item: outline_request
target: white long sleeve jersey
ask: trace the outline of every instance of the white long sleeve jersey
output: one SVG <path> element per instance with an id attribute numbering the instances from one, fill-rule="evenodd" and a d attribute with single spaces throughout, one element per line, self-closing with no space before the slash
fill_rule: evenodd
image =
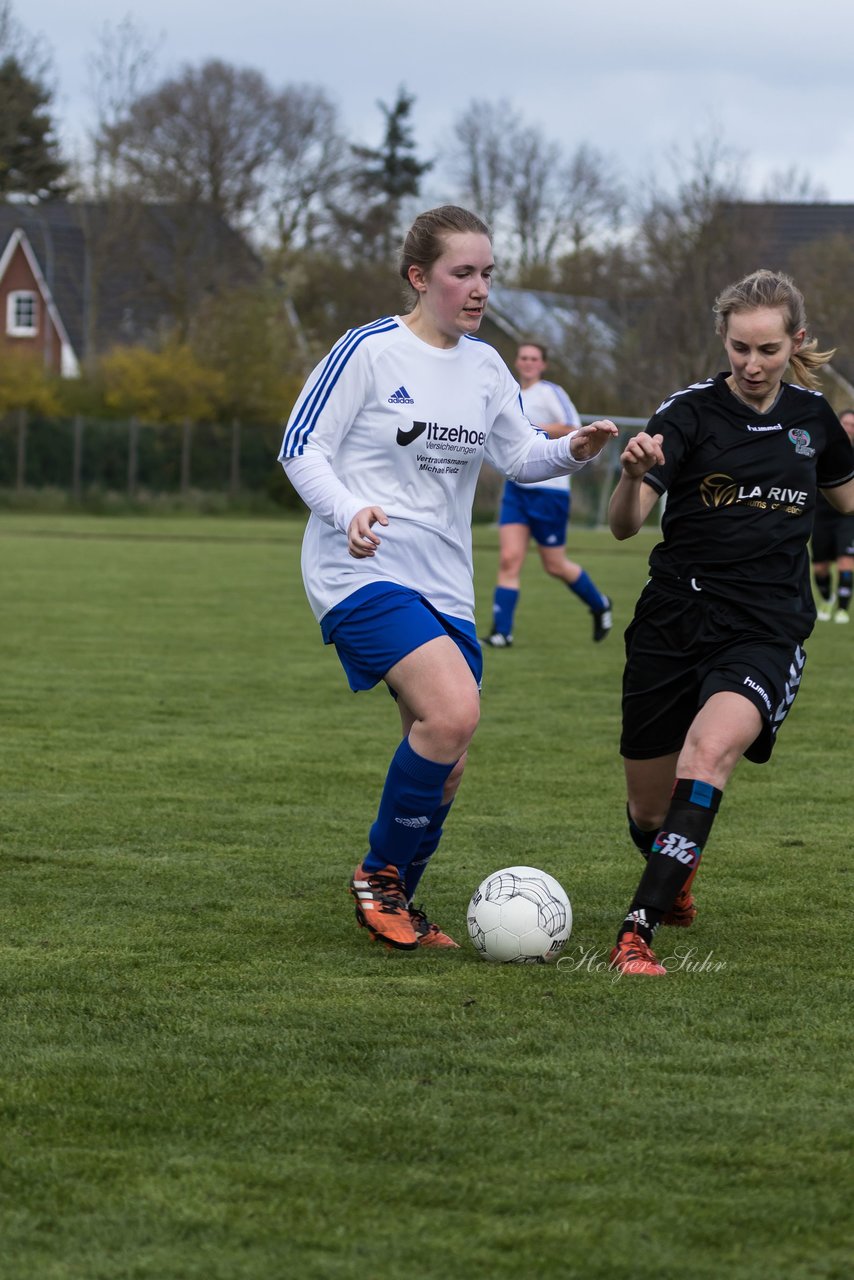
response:
<path id="1" fill-rule="evenodd" d="M 522 390 L 522 403 L 524 411 L 529 420 L 538 426 L 556 423 L 561 423 L 571 427 L 581 426 L 581 420 L 577 409 L 564 389 L 557 384 L 541 379 L 528 388 Z M 536 482 L 526 487 L 548 488 L 566 491 L 570 488 L 569 476 L 559 476 Z"/>
<path id="2" fill-rule="evenodd" d="M 307 596 L 317 619 L 367 583 L 387 581 L 415 589 L 440 612 L 468 620 L 474 620 L 471 514 L 477 478 L 484 458 L 509 478 L 535 480 L 580 469 L 569 449 L 570 435 L 554 442 L 535 428 L 523 413 L 518 386 L 496 351 L 478 338 L 463 337 L 453 349 L 438 349 L 417 338 L 395 315 L 347 332 L 313 371 L 295 405 L 286 428 L 279 459 L 311 511 L 302 545 L 302 571 Z M 388 527 L 374 526 L 381 541 L 375 556 L 359 560 L 348 555 L 347 530 L 356 512 L 368 505 L 380 505 L 389 519 Z"/>

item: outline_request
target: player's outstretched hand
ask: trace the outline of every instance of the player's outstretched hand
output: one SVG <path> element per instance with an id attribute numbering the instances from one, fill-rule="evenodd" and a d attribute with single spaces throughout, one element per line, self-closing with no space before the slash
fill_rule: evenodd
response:
<path id="1" fill-rule="evenodd" d="M 357 512 L 350 523 L 348 530 L 348 551 L 353 558 L 366 558 L 374 556 L 382 540 L 371 531 L 374 524 L 387 526 L 390 521 L 380 506 L 368 506 Z"/>
<path id="2" fill-rule="evenodd" d="M 570 448 L 573 457 L 579 462 L 589 460 L 597 456 L 609 441 L 619 434 L 617 426 L 611 420 L 598 420 L 589 425 L 578 428 L 571 439 Z"/>
<path id="3" fill-rule="evenodd" d="M 663 437 L 660 433 L 652 436 L 642 431 L 629 440 L 621 455 L 620 460 L 623 471 L 630 479 L 640 479 L 654 466 L 664 463 L 663 445 Z"/>

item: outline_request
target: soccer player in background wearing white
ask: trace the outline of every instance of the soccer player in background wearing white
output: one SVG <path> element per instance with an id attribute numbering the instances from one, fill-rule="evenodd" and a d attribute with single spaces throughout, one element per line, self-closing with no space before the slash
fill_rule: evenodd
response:
<path id="1" fill-rule="evenodd" d="M 833 619 L 836 624 L 849 624 L 854 573 L 854 516 L 841 514 L 820 494 L 817 502 L 812 538 L 813 576 L 821 601 L 817 616 L 821 623 Z M 842 411 L 838 417 L 850 440 L 854 443 L 854 407 Z M 834 562 L 836 566 L 836 583 L 834 592 L 831 573 Z"/>
<path id="2" fill-rule="evenodd" d="M 571 501 L 569 476 L 558 476 L 523 486 L 509 479 L 505 482 L 499 515 L 500 557 L 498 576 L 494 594 L 492 631 L 484 642 L 495 649 L 512 646 L 514 617 L 519 598 L 521 573 L 532 535 L 535 539 L 543 568 L 551 576 L 564 583 L 590 610 L 593 621 L 593 639 L 598 642 L 605 638 L 612 627 L 611 601 L 598 588 L 583 568 L 565 555 L 565 548 Z M 522 404 L 527 417 L 555 440 L 580 426 L 580 416 L 563 387 L 542 378 L 547 366 L 547 350 L 541 343 L 525 342 L 517 350 L 515 366 L 522 391 Z"/>
<path id="3" fill-rule="evenodd" d="M 806 658 L 803 646 L 816 621 L 807 552 L 818 488 L 839 511 L 854 512 L 854 450 L 832 408 L 817 389 L 817 370 L 832 357 L 808 340 L 804 298 L 788 276 L 761 269 L 723 290 L 714 305 L 717 326 L 731 369 L 671 395 L 621 453 L 621 474 L 609 507 L 609 526 L 620 541 L 636 534 L 662 494 L 667 494 L 660 541 L 650 555 L 650 576 L 626 633 L 621 750 L 625 763 L 630 833 L 647 863 L 610 955 L 613 968 L 627 974 L 663 975 L 665 971 L 650 948 L 661 923 L 691 925 L 697 913 L 691 887 L 729 777 L 742 755 L 755 763 L 766 763 L 800 684 Z M 789 365 L 796 381 L 782 381 Z"/>
<path id="4" fill-rule="evenodd" d="M 366 852 L 350 878 L 358 922 L 391 948 L 453 947 L 457 944 L 412 903 L 417 884 L 437 845 L 463 771 L 467 749 L 478 722 L 482 656 L 474 624 L 471 512 L 478 473 L 484 458 L 504 474 L 528 481 L 577 470 L 618 433 L 613 422 L 598 422 L 555 441 L 535 429 L 522 412 L 518 385 L 496 351 L 475 337 L 486 308 L 494 265 L 489 229 L 475 214 L 455 206 L 443 206 L 418 216 L 406 236 L 399 272 L 415 299 L 411 311 L 349 330 L 311 374 L 290 415 L 279 457 L 289 478 L 310 509 L 302 550 L 303 582 L 325 642 L 334 644 L 353 691 L 369 689 L 384 680 L 397 701 L 403 736 L 389 767 Z"/>

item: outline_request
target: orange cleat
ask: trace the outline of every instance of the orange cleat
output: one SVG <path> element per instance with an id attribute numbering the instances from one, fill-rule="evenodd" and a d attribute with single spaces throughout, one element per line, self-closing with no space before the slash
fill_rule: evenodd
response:
<path id="1" fill-rule="evenodd" d="M 395 949 L 414 950 L 419 946 L 419 939 L 413 926 L 402 881 L 397 868 L 390 864 L 378 870 L 366 870 L 360 862 L 352 876 L 349 890 L 356 903 L 355 911 L 358 924 L 366 928 L 374 938 Z"/>
<path id="2" fill-rule="evenodd" d="M 633 931 L 627 931 L 621 935 L 610 956 L 610 968 L 627 975 L 661 976 L 666 974 L 666 969 L 657 960 L 649 945 L 639 934 Z"/>
<path id="3" fill-rule="evenodd" d="M 690 927 L 698 915 L 698 909 L 690 889 L 687 885 L 678 894 L 670 910 L 664 917 L 662 921 L 664 925 L 680 927 Z"/>
<path id="4" fill-rule="evenodd" d="M 423 909 L 410 906 L 409 911 L 410 918 L 420 947 L 432 948 L 459 949 L 459 944 L 443 931 L 434 923 L 429 921 Z"/>
<path id="5" fill-rule="evenodd" d="M 691 891 L 693 882 L 697 872 L 697 867 L 695 866 L 676 898 L 670 910 L 664 917 L 662 923 L 666 925 L 680 927 L 688 927 L 692 925 L 698 913 L 698 909 Z"/>

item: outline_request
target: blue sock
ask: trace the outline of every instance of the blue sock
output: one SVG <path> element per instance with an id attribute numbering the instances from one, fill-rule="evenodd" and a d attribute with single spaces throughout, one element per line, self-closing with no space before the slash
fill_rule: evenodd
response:
<path id="1" fill-rule="evenodd" d="M 404 886 L 407 898 L 411 902 L 426 868 L 441 839 L 443 824 L 454 801 L 450 801 L 436 810 L 423 836 L 415 858 L 409 863 L 404 876 Z"/>
<path id="2" fill-rule="evenodd" d="M 586 572 L 582 570 L 580 577 L 574 582 L 568 584 L 570 590 L 574 593 L 594 612 L 603 612 L 607 607 L 607 602 Z"/>
<path id="3" fill-rule="evenodd" d="M 445 782 L 456 762 L 446 764 L 429 760 L 414 752 L 407 737 L 399 745 L 389 767 L 376 819 L 369 832 L 370 851 L 362 861 L 366 869 L 377 870 L 389 864 L 395 865 L 402 874 L 418 852 L 431 820 L 440 806 Z"/>
<path id="4" fill-rule="evenodd" d="M 493 613 L 493 630 L 506 636 L 512 634 L 513 622 L 514 615 L 520 592 L 516 589 L 501 587 L 496 587 L 494 594 Z"/>

